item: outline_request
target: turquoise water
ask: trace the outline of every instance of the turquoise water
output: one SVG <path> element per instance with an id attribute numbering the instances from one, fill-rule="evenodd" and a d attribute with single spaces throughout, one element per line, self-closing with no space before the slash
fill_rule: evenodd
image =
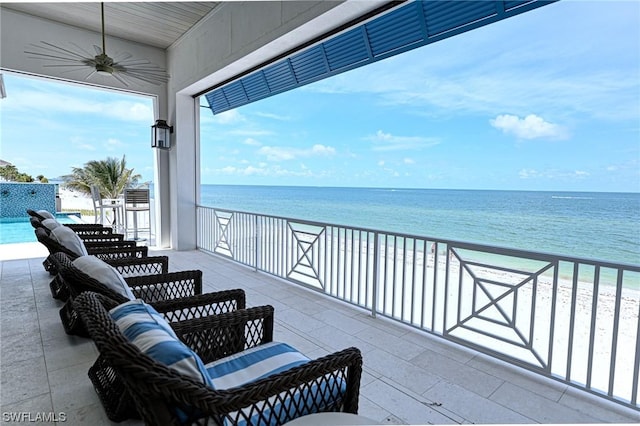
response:
<path id="1" fill-rule="evenodd" d="M 606 193 L 407 189 L 292 187 L 213 185 L 201 185 L 201 205 L 238 210 L 404 233 L 439 239 L 447 239 L 606 261 L 635 264 L 640 264 L 640 193 Z"/>
<path id="2" fill-rule="evenodd" d="M 0 218 L 0 244 L 8 244 L 30 242 L 36 242 L 37 240 L 32 226 L 29 221 L 29 218 L 23 217 L 18 218 Z M 56 219 L 61 223 L 76 223 L 66 215 L 56 215 Z"/>

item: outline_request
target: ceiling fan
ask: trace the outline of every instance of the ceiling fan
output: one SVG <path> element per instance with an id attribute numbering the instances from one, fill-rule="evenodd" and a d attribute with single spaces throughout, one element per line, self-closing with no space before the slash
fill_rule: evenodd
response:
<path id="1" fill-rule="evenodd" d="M 84 78 L 89 80 L 95 73 L 106 76 L 111 76 L 127 87 L 131 84 L 131 79 L 136 79 L 151 84 L 158 85 L 167 82 L 169 77 L 165 70 L 145 59 L 133 59 L 131 54 L 122 52 L 112 58 L 107 55 L 105 45 L 105 32 L 104 3 L 101 3 L 102 47 L 94 45 L 95 56 L 73 42 L 69 42 L 72 48 L 61 47 L 45 41 L 30 45 L 36 51 L 24 51 L 31 58 L 52 61 L 43 67 L 69 67 L 68 72 L 77 71 L 88 67 L 92 71 Z"/>

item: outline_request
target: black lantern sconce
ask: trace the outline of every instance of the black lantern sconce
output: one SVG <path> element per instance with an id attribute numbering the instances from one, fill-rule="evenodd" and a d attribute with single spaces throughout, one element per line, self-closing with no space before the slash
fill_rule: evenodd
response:
<path id="1" fill-rule="evenodd" d="M 151 141 L 152 148 L 166 149 L 167 150 L 171 149 L 171 133 L 173 133 L 173 126 L 169 126 L 165 120 L 156 120 L 155 125 L 151 126 L 152 134 L 152 143 Z"/>

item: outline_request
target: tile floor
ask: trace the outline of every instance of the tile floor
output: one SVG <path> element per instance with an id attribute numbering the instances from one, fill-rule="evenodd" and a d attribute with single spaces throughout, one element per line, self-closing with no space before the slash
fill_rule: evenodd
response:
<path id="1" fill-rule="evenodd" d="M 241 287 L 246 290 L 249 305 L 272 304 L 276 310 L 275 339 L 288 342 L 309 356 L 315 357 L 349 346 L 360 347 L 364 360 L 364 372 L 361 384 L 360 414 L 383 424 L 524 423 L 640 423 L 640 413 L 599 399 L 556 382 L 539 377 L 438 339 L 380 318 L 374 318 L 368 313 L 217 257 L 196 251 L 160 251 L 170 257 L 170 270 L 200 269 L 204 272 L 205 291 Z M 11 415 L 21 415 L 23 421 L 38 419 L 38 415 L 55 415 L 66 424 L 109 424 L 86 373 L 97 356 L 93 343 L 86 339 L 65 335 L 57 313 L 62 303 L 51 298 L 48 287 L 50 277 L 42 268 L 43 250 L 35 243 L 27 248 L 0 250 L 0 313 L 1 373 L 0 402 L 2 422 L 11 424 Z M 135 420 L 120 424 L 139 424 Z"/>

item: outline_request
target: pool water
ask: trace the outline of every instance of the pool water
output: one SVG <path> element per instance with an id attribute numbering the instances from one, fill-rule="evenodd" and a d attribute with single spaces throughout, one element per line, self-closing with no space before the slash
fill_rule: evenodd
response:
<path id="1" fill-rule="evenodd" d="M 0 218 L 0 244 L 9 244 L 29 242 L 36 242 L 37 240 L 32 226 L 28 217 L 21 217 L 19 218 Z M 68 215 L 56 214 L 56 220 L 62 223 L 77 223 Z"/>

